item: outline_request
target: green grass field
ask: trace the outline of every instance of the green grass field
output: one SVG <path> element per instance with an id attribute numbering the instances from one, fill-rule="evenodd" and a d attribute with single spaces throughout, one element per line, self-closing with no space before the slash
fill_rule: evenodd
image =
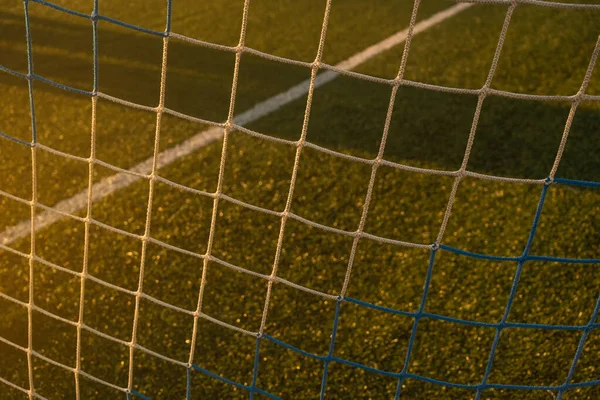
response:
<path id="1" fill-rule="evenodd" d="M 548 95 L 572 95 L 578 92 L 600 31 L 600 10 L 568 10 L 520 4 L 514 12 L 492 87 L 511 92 Z M 492 96 L 485 100 L 467 169 L 497 176 L 544 179 L 552 168 L 570 106 L 569 102 L 521 100 Z M 399 88 L 384 158 L 405 165 L 451 171 L 461 166 L 477 100 L 475 95 L 444 93 L 412 87 Z M 442 244 L 470 252 L 518 258 L 526 245 L 542 186 L 466 177 L 461 183 Z M 475 89 L 484 85 L 508 6 L 476 5 L 412 38 L 405 79 L 439 85 Z M 306 140 L 337 152 L 372 159 L 377 156 L 391 91 L 388 85 L 342 76 L 315 90 Z M 382 165 L 378 170 L 365 231 L 376 236 L 429 245 L 436 240 L 453 183 L 453 177 L 409 172 Z M 490 261 L 438 250 L 424 311 L 458 319 L 494 323 L 502 319 L 517 266 L 514 261 Z M 532 261 L 525 263 L 508 322 L 583 326 L 589 322 L 600 291 L 600 265 Z M 358 228 L 372 167 L 307 148 L 302 151 L 291 212 L 315 222 L 351 232 Z M 431 250 L 396 246 L 362 237 L 359 242 L 347 296 L 387 308 L 415 313 L 421 300 Z M 227 119 L 235 55 L 170 39 L 165 106 L 179 112 L 219 123 Z M 102 21 L 98 22 L 99 91 L 149 107 L 158 105 L 163 39 Z M 420 320 L 408 372 L 452 383 L 477 385 L 483 377 L 496 329 L 425 318 Z M 285 209 L 296 147 L 235 132 L 229 135 L 222 193 L 253 205 L 277 211 Z M 35 74 L 88 92 L 93 89 L 92 23 L 36 3 L 29 3 Z M 488 383 L 557 386 L 564 383 L 582 331 L 509 328 L 503 330 Z M 533 255 L 600 259 L 600 189 L 551 184 L 531 251 Z M 414 318 L 343 302 L 334 355 L 381 371 L 400 372 L 403 368 Z M 353 238 L 288 219 L 277 276 L 300 285 L 336 296 L 342 289 Z M 264 52 L 309 62 L 315 58 L 326 1 L 255 1 L 250 4 L 246 45 Z M 412 1 L 334 0 L 323 55 L 324 63 L 335 64 L 409 25 Z M 272 272 L 281 219 L 222 200 L 219 204 L 212 255 L 229 263 L 267 276 Z M 274 283 L 265 333 L 304 351 L 326 356 L 329 348 L 336 302 L 280 283 Z M 35 80 L 34 96 L 39 143 L 79 157 L 89 157 L 92 100 Z M 214 200 L 155 182 L 150 237 L 200 255 L 206 252 Z M 156 113 L 131 108 L 98 98 L 96 158 L 126 170 L 153 155 Z M 202 312 L 244 330 L 259 331 L 267 286 L 266 280 L 209 262 Z M 149 296 L 188 310 L 196 310 L 203 265 L 198 258 L 151 243 L 147 247 L 143 289 Z M 285 399 L 318 399 L 324 363 L 262 339 L 257 387 Z M 252 383 L 256 338 L 200 318 L 194 360 L 197 365 L 244 386 Z M 173 1 L 172 32 L 223 45 L 237 45 L 244 1 L 179 2 Z M 129 290 L 137 290 L 142 244 L 139 239 L 90 225 L 89 275 Z M 186 363 L 189 357 L 194 317 L 141 299 L 137 342 L 150 350 Z M 600 103 L 586 100 L 579 105 L 557 177 L 600 182 Z M 310 77 L 310 70 L 245 54 L 241 58 L 236 115 Z M 89 280 L 85 285 L 84 323 L 122 341 L 131 341 L 135 297 Z M 88 188 L 88 164 L 37 149 L 37 200 L 49 207 Z M 80 278 L 37 262 L 33 266 L 34 304 L 75 323 L 79 316 Z M 149 182 L 142 180 L 93 204 L 93 219 L 136 235 L 144 235 Z M 187 369 L 135 350 L 133 389 L 152 399 L 185 399 Z M 326 398 L 393 399 L 398 379 L 335 362 L 329 365 Z M 36 255 L 65 269 L 82 271 L 85 223 L 64 219 L 36 233 Z M 129 347 L 82 330 L 81 369 L 116 386 L 128 387 Z M 159 176 L 193 189 L 216 191 L 223 141 L 217 141 L 158 171 Z M 0 71 L 0 132 L 26 142 L 32 141 L 27 80 Z M 74 368 L 76 364 L 76 327 L 33 311 L 33 349 L 45 356 Z M 0 0 L 0 65 L 27 74 L 27 51 L 21 1 Z M 0 136 L 0 190 L 30 201 L 32 194 L 31 148 Z M 166 18 L 165 1 L 100 1 L 100 14 L 162 32 Z M 306 96 L 245 127 L 291 141 L 300 137 L 306 104 Z M 49 399 L 75 399 L 74 374 L 33 356 L 35 392 Z M 0 249 L 0 292 L 23 302 L 29 301 L 29 259 Z M 0 297 L 0 337 L 27 348 L 27 308 Z M 0 377 L 26 389 L 30 386 L 26 353 L 0 341 Z M 407 379 L 402 384 L 401 399 L 470 399 L 476 392 Z M 248 399 L 248 392 L 193 370 L 192 399 Z M 600 329 L 591 330 L 571 382 L 600 380 Z M 168 149 L 208 127 L 165 114 L 161 125 L 160 150 Z M 390 79 L 396 75 L 404 49 L 402 44 L 357 67 L 358 72 Z M 30 206 L 0 195 L 0 232 L 30 217 Z M 557 391 L 488 390 L 481 399 L 554 399 Z M 81 377 L 82 399 L 126 398 L 122 392 Z M 455 4 L 444 0 L 421 0 L 418 21 Z M 600 387 L 569 389 L 564 400 L 600 398 Z M 92 0 L 63 0 L 55 3 L 88 14 L 92 12 Z M 0 399 L 25 399 L 27 395 L 0 382 Z M 596 69 L 586 93 L 600 96 L 600 66 Z M 116 172 L 96 164 L 93 177 L 98 182 Z M 29 236 L 9 245 L 24 254 L 30 251 Z"/>

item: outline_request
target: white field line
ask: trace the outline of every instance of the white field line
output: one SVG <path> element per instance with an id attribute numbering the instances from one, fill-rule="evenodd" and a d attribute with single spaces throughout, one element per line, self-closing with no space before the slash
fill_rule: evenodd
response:
<path id="1" fill-rule="evenodd" d="M 308 92 L 310 81 L 306 80 L 283 92 L 257 104 L 234 118 L 234 123 L 242 126 L 257 120 L 302 97 Z M 164 167 L 223 137 L 223 127 L 211 127 L 176 145 L 160 153 L 157 159 L 157 169 Z M 375 56 L 405 41 L 409 29 L 405 29 L 367 48 L 334 66 L 340 69 L 351 70 Z M 92 186 L 92 201 L 96 202 L 142 179 L 142 177 L 121 172 L 101 180 Z M 436 14 L 418 23 L 414 27 L 413 36 L 434 26 L 466 9 L 473 5 L 468 3 L 460 3 Z M 72 197 L 58 202 L 52 209 L 64 213 L 73 214 L 87 207 L 87 199 L 88 189 L 86 188 Z M 30 220 L 25 220 L 11 227 L 0 233 L 0 243 L 7 245 L 30 234 Z M 35 230 L 42 229 L 65 217 L 50 210 L 35 215 Z M 335 79 L 340 74 L 330 70 L 318 75 L 315 80 L 315 89 Z M 129 171 L 146 175 L 152 172 L 152 156 L 144 161 L 132 167 Z"/>

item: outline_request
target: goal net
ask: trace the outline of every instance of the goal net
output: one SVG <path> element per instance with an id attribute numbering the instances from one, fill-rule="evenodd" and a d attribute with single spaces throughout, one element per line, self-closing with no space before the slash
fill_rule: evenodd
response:
<path id="1" fill-rule="evenodd" d="M 0 132 L 2 139 L 28 148 L 31 155 L 31 198 L 23 198 L 2 189 L 1 196 L 30 208 L 30 219 L 5 228 L 0 234 L 0 249 L 28 262 L 27 300 L 0 291 L 0 298 L 27 311 L 25 344 L 0 335 L 2 344 L 25 354 L 27 386 L 0 375 L 4 389 L 33 398 L 56 398 L 44 391 L 48 380 L 36 371 L 36 363 L 41 361 L 73 375 L 75 398 L 86 398 L 84 382 L 106 387 L 129 398 L 150 398 L 174 395 L 143 392 L 143 373 L 135 369 L 143 357 L 156 359 L 182 372 L 185 398 L 197 398 L 192 375 L 200 373 L 252 398 L 280 398 L 261 383 L 262 367 L 267 345 L 282 349 L 319 365 L 319 398 L 329 397 L 331 368 L 335 365 L 393 380 L 393 397 L 402 399 L 408 381 L 465 391 L 474 398 L 486 398 L 488 391 L 549 391 L 562 399 L 569 391 L 600 385 L 600 380 L 573 381 L 589 338 L 599 329 L 600 296 L 583 325 L 517 322 L 508 318 L 518 296 L 523 269 L 528 263 L 541 262 L 597 266 L 600 259 L 557 257 L 531 252 L 548 193 L 553 187 L 600 188 L 599 182 L 561 178 L 557 174 L 580 104 L 600 101 L 600 96 L 587 93 L 600 49 L 600 39 L 590 55 L 577 92 L 563 95 L 526 94 L 496 89 L 492 85 L 515 9 L 525 6 L 586 11 L 600 9 L 600 5 L 532 0 L 482 0 L 460 1 L 419 20 L 420 0 L 415 0 L 407 28 L 335 65 L 323 61 L 332 0 L 326 0 L 315 60 L 308 62 L 272 55 L 245 45 L 248 22 L 253 6 L 249 0 L 244 2 L 238 45 L 228 46 L 207 42 L 171 31 L 172 0 L 166 2 L 166 20 L 164 32 L 130 24 L 104 14 L 97 0 L 90 15 L 43 0 L 23 0 L 23 13 L 26 27 L 27 73 L 0 65 L 0 71 L 27 82 L 31 122 L 31 140 L 23 140 L 8 132 Z M 468 166 L 484 105 L 492 97 L 529 101 L 569 103 L 569 110 L 552 165 L 546 176 L 535 179 L 500 176 L 471 171 Z M 484 85 L 477 89 L 442 86 L 405 79 L 413 37 L 478 3 L 488 3 L 505 7 L 505 15 Z M 403 87 L 473 97 L 476 101 L 460 167 L 455 170 L 424 168 L 386 159 L 386 146 L 397 100 Z M 474 179 L 539 187 L 539 199 L 520 255 L 494 255 L 473 252 L 446 244 L 446 233 L 457 198 L 466 179 Z M 377 151 L 371 159 L 331 149 L 311 142 L 309 123 L 315 90 L 342 76 L 387 86 L 391 92 Z M 369 233 L 368 225 L 377 179 L 382 168 L 447 178 L 452 182 L 434 242 L 421 243 Z M 432 283 L 439 252 L 486 262 L 508 262 L 515 265 L 503 310 L 494 323 L 460 318 L 429 311 L 426 304 L 433 290 Z M 202 119 L 167 107 L 169 49 L 172 39 L 235 56 L 227 118 L 224 122 Z M 365 187 L 357 226 L 351 230 L 317 222 L 294 211 L 295 191 L 300 181 L 301 157 L 308 150 L 368 167 L 368 181 L 359 183 Z M 101 21 L 162 39 L 159 100 L 157 106 L 142 105 L 99 91 L 101 47 L 98 43 L 98 25 Z M 34 4 L 90 22 L 93 35 L 93 89 L 88 91 L 60 83 L 36 73 L 29 7 Z M 365 241 L 428 253 L 428 264 L 419 278 L 422 288 L 415 310 L 406 310 L 349 296 L 359 252 L 360 244 Z M 252 137 L 292 148 L 291 172 L 281 211 L 263 207 L 227 194 L 224 185 L 233 133 Z M 507 331 L 523 329 L 577 334 L 577 340 L 562 382 L 555 384 L 496 383 L 492 378 L 498 351 Z M 426 321 L 442 321 L 467 329 L 493 329 L 478 382 L 466 383 L 424 375 L 412 369 L 418 333 Z M 346 307 L 356 307 L 402 317 L 410 321 L 405 349 L 396 370 L 354 362 L 338 352 L 340 319 Z M 337 235 L 350 243 L 342 281 L 335 293 L 319 290 L 282 277 L 283 259 L 290 224 Z M 44 84 L 91 99 L 90 150 L 88 156 L 74 155 L 38 142 L 34 86 Z M 218 221 L 227 203 L 270 217 L 279 222 L 270 272 L 258 272 L 222 258 L 214 249 Z M 95 155 L 99 100 L 156 115 L 152 157 L 127 169 L 102 160 Z M 330 332 L 317 332 L 328 337 L 328 351 L 320 355 L 270 333 L 275 284 L 301 292 L 297 306 L 302 309 L 302 298 L 316 298 L 334 305 Z M 205 251 L 193 251 L 154 236 L 152 228 L 156 210 L 155 195 L 157 185 L 166 185 L 188 195 L 212 202 Z M 251 330 L 221 318 L 218 313 L 206 311 L 205 304 L 210 293 L 211 270 L 216 265 L 232 271 L 241 278 L 259 279 L 266 289 L 256 329 Z M 196 260 L 199 272 L 195 308 L 186 308 L 163 300 L 145 291 L 151 249 L 164 249 Z M 310 78 L 240 113 L 236 104 L 240 71 L 247 55 L 307 69 Z M 197 343 L 202 325 L 208 323 L 254 340 L 250 379 L 240 382 L 203 366 Z M 106 231 L 142 242 L 134 288 L 105 280 L 89 271 L 92 230 Z M 37 160 L 46 153 L 88 165 L 87 189 L 49 206 L 38 199 L 39 171 Z M 192 320 L 186 359 L 174 358 L 140 343 L 139 335 L 150 326 L 141 322 L 149 309 L 180 313 Z M 131 299 L 131 333 L 129 339 L 117 338 L 89 324 L 86 296 L 91 284 L 111 289 Z M 144 201 L 145 219 L 142 232 L 133 233 L 96 219 L 94 204 L 139 182 L 147 182 L 147 197 Z M 35 242 L 39 232 L 67 219 L 84 224 L 84 247 L 82 265 L 74 270 L 44 258 L 39 251 L 43 246 Z M 66 319 L 36 301 L 36 268 L 53 268 L 78 280 L 78 318 Z M 162 169 L 215 143 L 221 148 L 215 191 L 206 191 L 176 182 L 162 175 Z M 127 350 L 125 385 L 110 382 L 85 369 L 86 335 L 93 335 Z M 75 330 L 75 363 L 54 359 L 36 348 L 36 314 Z M 291 103 L 306 100 L 299 139 L 293 140 L 278 138 L 247 127 L 251 124 Z M 387 79 L 354 71 L 359 65 L 402 43 L 402 55 L 395 78 Z M 166 117 L 174 117 L 209 127 L 171 147 L 161 146 L 161 128 Z M 94 176 L 98 167 L 112 171 L 110 176 L 99 180 Z M 28 242 L 27 251 L 14 244 Z M 369 349 L 378 346 L 364 337 Z M 298 313 L 320 312 L 307 309 Z M 184 329 L 172 324 L 171 330 Z M 321 274 L 317 269 L 306 274 Z"/>

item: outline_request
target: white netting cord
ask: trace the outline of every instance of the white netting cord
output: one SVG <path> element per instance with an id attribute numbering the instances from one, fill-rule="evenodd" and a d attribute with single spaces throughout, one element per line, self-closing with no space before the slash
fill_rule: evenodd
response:
<path id="1" fill-rule="evenodd" d="M 214 195 L 213 206 L 206 253 L 203 258 L 201 280 L 196 309 L 193 314 L 194 319 L 190 344 L 190 349 L 187 368 L 191 368 L 194 361 L 198 330 L 199 317 L 201 316 L 210 320 L 211 318 L 202 313 L 202 308 L 209 267 L 217 222 L 219 201 L 222 193 L 227 154 L 228 138 L 231 131 L 234 119 L 235 107 L 239 74 L 242 52 L 245 44 L 250 0 L 245 0 L 243 10 L 239 41 L 236 50 L 236 54 L 232 81 L 230 101 L 228 115 L 223 131 L 221 156 L 216 191 Z"/>
<path id="2" fill-rule="evenodd" d="M 36 238 L 36 231 L 35 227 L 37 200 L 37 165 L 36 161 L 37 149 L 33 145 L 31 148 L 31 166 L 32 170 L 30 212 L 30 242 L 29 265 L 29 281 L 28 292 L 27 315 L 27 346 L 26 350 L 27 360 L 29 388 L 28 393 L 30 400 L 35 397 L 34 373 L 33 360 L 33 318 L 34 296 L 34 262 Z M 33 81 L 30 77 L 34 74 L 33 65 L 32 44 L 31 31 L 29 21 L 29 6 L 26 0 L 23 2 L 26 31 L 28 68 L 28 85 L 29 93 L 31 125 L 32 143 L 37 143 L 36 132 L 36 122 L 33 92 Z"/>
<path id="3" fill-rule="evenodd" d="M 382 135 L 380 145 L 377 156 L 372 166 L 370 178 L 368 185 L 362 212 L 358 227 L 352 245 L 347 268 L 341 290 L 339 295 L 341 300 L 345 296 L 350 280 L 357 248 L 360 239 L 363 234 L 372 197 L 373 189 L 375 183 L 377 170 L 382 163 L 393 113 L 396 98 L 399 85 L 394 85 L 392 88 Z M 416 22 L 420 0 L 415 0 L 414 2 L 408 29 L 408 33 L 405 42 L 399 69 L 395 79 L 399 83 L 403 78 L 405 71 L 413 33 Z"/>
<path id="4" fill-rule="evenodd" d="M 585 96 L 585 93 L 590 82 L 592 74 L 594 70 L 600 49 L 600 37 L 599 35 L 585 73 L 583 81 L 578 92 L 574 97 L 566 123 L 556 157 L 549 175 L 549 180 L 552 181 L 557 171 L 564 151 L 577 108 L 580 103 Z"/>
<path id="5" fill-rule="evenodd" d="M 84 246 L 82 272 L 80 278 L 80 293 L 78 319 L 76 327 L 76 349 L 75 382 L 76 400 L 81 400 L 81 383 L 82 369 L 81 365 L 82 357 L 81 351 L 84 320 L 85 290 L 88 275 L 90 240 L 90 222 L 92 218 L 93 202 L 94 172 L 94 167 L 96 155 L 96 141 L 98 90 L 98 18 L 92 18 L 94 76 L 93 85 L 94 94 L 91 99 L 92 105 L 91 116 L 90 139 L 90 150 L 88 162 L 88 183 L 86 205 L 86 215 L 84 223 Z M 99 7 L 98 0 L 94 0 L 93 5 L 93 15 L 97 16 Z"/>
<path id="6" fill-rule="evenodd" d="M 96 143 L 96 133 L 97 99 L 95 95 L 92 100 L 91 135 L 91 141 L 90 160 L 88 168 L 88 193 L 86 217 L 84 223 L 84 242 L 83 265 L 80 280 L 80 290 L 79 307 L 77 327 L 76 348 L 76 363 L 75 372 L 76 400 L 80 400 L 81 396 L 80 383 L 81 362 L 82 332 L 82 328 L 84 321 L 85 286 L 88 275 L 90 240 L 90 221 L 92 217 L 93 202 L 92 198 L 93 188 L 94 163 Z"/>
<path id="7" fill-rule="evenodd" d="M 462 163 L 454 180 L 447 206 L 442 221 L 438 235 L 434 244 L 434 248 L 437 248 L 441 243 L 452 211 L 459 185 L 467 170 L 467 166 L 474 141 L 481 112 L 483 103 L 488 94 L 504 43 L 510 22 L 515 9 L 517 5 L 517 1 L 513 0 L 507 10 L 501 31 L 492 61 L 486 80 L 480 92 L 473 119 L 464 154 Z"/>
<path id="8" fill-rule="evenodd" d="M 135 303 L 131 342 L 129 346 L 130 350 L 127 392 L 131 393 L 133 386 L 134 362 L 134 355 L 137 342 L 137 330 L 139 322 L 140 304 L 142 298 L 144 277 L 147 246 L 150 235 L 154 189 L 160 143 L 160 138 L 161 122 L 165 101 L 167 60 L 169 37 L 165 36 L 163 40 L 159 104 L 157 108 L 156 127 L 152 163 L 152 168 L 149 183 L 149 191 L 146 215 L 144 234 L 142 238 L 142 247 L 140 257 L 140 269 L 137 290 L 135 296 Z M 169 23 L 167 22 L 167 30 Z"/>
<path id="9" fill-rule="evenodd" d="M 27 307 L 28 313 L 28 343 L 27 348 L 28 370 L 30 388 L 29 391 L 30 398 L 33 398 L 35 391 L 33 376 L 33 362 L 32 358 L 33 348 L 33 318 L 34 296 L 34 276 L 35 238 L 36 234 L 35 225 L 35 213 L 37 198 L 36 147 L 31 147 L 32 167 L 32 189 L 31 212 L 31 227 L 29 269 L 29 299 Z"/>
<path id="10" fill-rule="evenodd" d="M 285 208 L 282 214 L 281 219 L 280 229 L 277 242 L 276 251 L 272 271 L 267 284 L 267 291 L 260 324 L 258 335 L 262 336 L 266 324 L 272 291 L 273 282 L 276 281 L 285 232 L 285 226 L 291 210 L 296 181 L 299 168 L 300 158 L 307 134 L 314 91 L 315 87 L 315 83 L 321 62 L 331 8 L 331 4 L 332 0 L 327 0 L 324 15 L 318 47 L 316 56 L 312 66 L 310 81 L 300 139 L 297 143 L 297 147 L 290 182 Z"/>

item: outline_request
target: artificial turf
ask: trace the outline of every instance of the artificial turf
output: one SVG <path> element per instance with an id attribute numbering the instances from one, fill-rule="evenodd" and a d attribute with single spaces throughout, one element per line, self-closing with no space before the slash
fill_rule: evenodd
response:
<path id="1" fill-rule="evenodd" d="M 492 87 L 522 93 L 571 95 L 577 92 L 600 29 L 598 12 L 548 9 L 520 4 L 515 11 Z M 570 104 L 489 97 L 485 100 L 468 169 L 481 173 L 540 179 L 547 176 L 554 160 Z M 417 167 L 453 170 L 460 167 L 477 97 L 403 87 L 399 90 L 384 158 Z M 518 257 L 525 247 L 542 186 L 464 178 L 442 243 L 464 251 Z M 480 88 L 489 68 L 507 6 L 477 5 L 413 38 L 405 79 L 464 88 Z M 342 76 L 316 91 L 306 139 L 337 151 L 370 159 L 377 154 L 391 87 Z M 402 171 L 383 166 L 378 170 L 365 231 L 383 237 L 424 244 L 435 241 L 452 186 L 453 178 Z M 515 261 L 486 261 L 442 250 L 437 251 L 425 312 L 493 324 L 502 318 L 517 265 Z M 600 282 L 597 265 L 531 261 L 525 264 L 508 321 L 560 325 L 585 325 L 592 314 Z M 301 155 L 292 212 L 321 224 L 352 231 L 358 227 L 371 167 L 306 148 Z M 421 300 L 430 251 L 386 244 L 361 238 L 347 296 L 384 307 L 414 313 Z M 478 384 L 482 378 L 496 329 L 423 318 L 420 322 L 408 370 L 412 373 L 453 383 Z M 227 118 L 234 55 L 171 40 L 166 104 L 175 110 L 218 122 Z M 296 148 L 233 132 L 229 138 L 223 193 L 251 204 L 281 212 L 285 205 Z M 503 330 L 489 383 L 530 385 L 562 385 L 582 332 L 510 328 Z M 531 254 L 578 258 L 599 258 L 600 194 L 596 188 L 550 185 Z M 99 89 L 108 94 L 147 105 L 157 104 L 162 39 L 99 23 Z M 30 4 L 35 72 L 41 75 L 88 91 L 92 82 L 91 24 L 34 3 Z M 334 355 L 376 369 L 399 373 L 403 367 L 413 318 L 343 302 Z M 353 239 L 288 219 L 278 275 L 294 283 L 334 295 L 340 292 Z M 247 44 L 262 51 L 307 61 L 314 57 L 324 2 L 258 2 L 251 4 Z M 271 273 L 281 219 L 221 200 L 212 254 L 236 266 L 267 275 Z M 275 283 L 265 333 L 304 351 L 327 355 L 336 302 Z M 370 5 L 359 1 L 334 4 L 323 59 L 333 64 L 407 26 L 411 3 Z M 150 236 L 198 254 L 206 251 L 213 201 L 208 198 L 156 183 Z M 91 100 L 34 82 L 39 142 L 75 155 L 88 156 Z M 127 169 L 151 155 L 156 115 L 99 100 L 97 158 Z M 241 328 L 256 331 L 260 324 L 267 282 L 210 262 L 203 306 L 204 313 Z M 190 311 L 196 306 L 202 271 L 202 260 L 151 243 L 147 248 L 144 293 Z M 318 398 L 324 363 L 262 340 L 257 387 L 284 398 Z M 235 382 L 251 385 L 256 339 L 200 319 L 194 363 Z M 141 241 L 94 226 L 90 230 L 89 274 L 133 291 L 138 284 Z M 137 343 L 161 354 L 187 362 L 193 317 L 142 300 Z M 239 29 L 242 5 L 216 2 L 173 7 L 173 31 L 204 40 L 234 46 Z M 600 169 L 596 131 L 600 123 L 597 103 L 580 104 L 557 177 L 598 181 Z M 309 77 L 309 70 L 243 55 L 236 108 L 240 111 Z M 90 281 L 86 283 L 84 323 L 119 339 L 130 341 L 134 297 Z M 49 206 L 87 187 L 87 165 L 38 150 L 38 200 Z M 34 266 L 34 304 L 66 319 L 78 320 L 80 279 L 37 262 Z M 143 180 L 94 204 L 93 219 L 132 233 L 143 235 L 149 184 Z M 133 388 L 151 398 L 185 398 L 187 370 L 136 350 Z M 82 270 L 84 223 L 65 219 L 36 234 L 36 255 L 73 271 Z M 396 390 L 397 379 L 338 363 L 329 365 L 328 398 L 391 398 Z M 84 331 L 82 342 L 82 370 L 116 385 L 127 386 L 129 348 Z M 196 189 L 215 191 L 223 142 L 216 142 L 159 171 L 164 178 Z M 28 141 L 31 133 L 26 81 L 1 73 L 0 132 Z M 76 329 L 34 311 L 34 350 L 62 363 L 75 366 Z M 0 189 L 28 199 L 31 195 L 30 148 L 0 137 Z M 22 6 L 3 6 L 0 64 L 22 72 L 27 71 Z M 262 133 L 295 140 L 300 135 L 306 99 L 301 99 L 247 126 Z M 34 357 L 36 391 L 48 398 L 72 398 L 74 390 L 73 374 Z M 23 301 L 28 301 L 28 260 L 4 251 L 0 255 L 0 291 Z M 101 1 L 101 13 L 150 29 L 162 30 L 166 13 L 162 1 L 153 8 Z M 0 336 L 26 347 L 27 310 L 1 298 Z M 193 370 L 192 398 L 246 398 L 248 393 Z M 401 398 L 472 398 L 475 392 L 406 379 Z M 0 376 L 28 388 L 26 354 L 1 342 Z M 161 149 L 166 149 L 205 128 L 199 124 L 164 115 L 161 132 Z M 598 379 L 599 330 L 591 331 L 572 382 Z M 389 78 L 395 76 L 403 47 L 399 46 L 357 68 L 361 72 Z M 29 217 L 29 207 L 4 197 L 0 201 L 0 226 L 7 227 Z M 555 391 L 505 391 L 489 389 L 481 398 L 551 399 Z M 119 398 L 119 392 L 82 378 L 82 398 Z M 422 19 L 452 3 L 424 0 L 418 16 Z M 593 399 L 599 395 L 597 387 L 567 391 L 566 399 Z M 64 2 L 66 6 L 90 13 L 88 1 Z M 600 78 L 595 73 L 587 93 L 600 94 Z M 0 391 L 6 399 L 24 396 L 4 385 Z M 28 253 L 29 238 L 10 245 Z M 96 180 L 115 172 L 96 166 Z"/>

